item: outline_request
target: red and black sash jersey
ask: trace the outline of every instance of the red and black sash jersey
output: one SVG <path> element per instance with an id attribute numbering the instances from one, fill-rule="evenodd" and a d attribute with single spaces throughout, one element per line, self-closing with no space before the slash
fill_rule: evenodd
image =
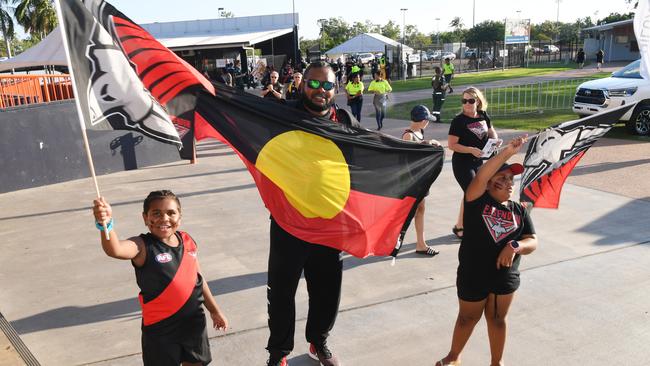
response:
<path id="1" fill-rule="evenodd" d="M 462 266 L 472 267 L 476 270 L 483 270 L 496 271 L 496 260 L 503 247 L 511 240 L 518 240 L 524 235 L 536 234 L 528 211 L 520 204 L 510 200 L 505 205 L 494 200 L 487 191 L 476 200 L 465 203 L 463 222 L 464 222 L 464 235 L 459 250 L 459 260 Z M 517 272 L 520 259 L 520 255 L 516 255 L 513 266 L 503 270 Z"/>
<path id="2" fill-rule="evenodd" d="M 142 309 L 143 329 L 150 327 L 160 329 L 198 313 L 202 316 L 203 290 L 202 292 L 203 279 L 198 272 L 196 256 L 197 250 L 196 242 L 186 233 L 178 231 L 176 235 L 181 243 L 176 247 L 171 247 L 162 242 L 149 233 L 140 235 L 144 242 L 147 253 L 145 262 L 142 267 L 135 267 L 136 280 L 140 290 L 139 299 Z"/>

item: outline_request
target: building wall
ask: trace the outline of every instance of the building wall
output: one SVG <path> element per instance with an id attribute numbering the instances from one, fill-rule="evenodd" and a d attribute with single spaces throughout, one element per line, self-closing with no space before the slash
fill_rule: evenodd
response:
<path id="1" fill-rule="evenodd" d="M 81 133 L 81 129 L 74 102 L 66 101 L 5 110 L 0 110 L 0 136 L 4 137 L 0 149 L 0 193 L 35 187 L 89 177 L 90 173 Z M 180 160 L 178 150 L 172 145 L 161 143 L 134 132 L 110 130 L 106 131 L 88 130 L 88 136 L 97 176 L 105 174 L 176 161 Z"/>
<path id="2" fill-rule="evenodd" d="M 591 38 L 586 38 L 584 42 L 584 48 L 587 60 L 596 60 L 595 53 L 601 48 L 605 53 L 605 62 L 620 61 L 633 61 L 640 58 L 638 47 L 632 24 L 628 24 L 619 27 L 599 32 Z"/>

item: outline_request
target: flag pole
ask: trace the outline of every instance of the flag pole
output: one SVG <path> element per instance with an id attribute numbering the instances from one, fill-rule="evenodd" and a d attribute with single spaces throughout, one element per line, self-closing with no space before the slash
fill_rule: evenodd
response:
<path id="1" fill-rule="evenodd" d="M 78 90 L 77 90 L 74 73 L 71 64 L 70 50 L 67 37 L 66 38 L 65 24 L 60 3 L 60 0 L 55 0 L 54 2 L 56 7 L 58 20 L 60 25 L 60 30 L 62 33 L 62 39 L 64 48 L 68 62 L 68 66 L 72 86 L 75 97 L 75 103 L 80 124 L 82 136 L 87 157 L 89 168 L 94 184 L 97 197 L 101 197 L 98 183 L 93 162 L 86 130 L 85 119 L 81 109 Z M 102 222 L 103 227 L 106 240 L 110 240 L 110 236 L 106 222 Z"/>

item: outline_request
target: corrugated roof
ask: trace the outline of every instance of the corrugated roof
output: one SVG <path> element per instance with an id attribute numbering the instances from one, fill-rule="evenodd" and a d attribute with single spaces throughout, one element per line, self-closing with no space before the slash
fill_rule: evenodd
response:
<path id="1" fill-rule="evenodd" d="M 602 31 L 611 29 L 625 25 L 633 23 L 633 19 L 626 19 L 628 20 L 624 20 L 610 23 L 591 27 L 582 29 L 582 31 L 594 31 L 592 30 Z"/>
<path id="2" fill-rule="evenodd" d="M 255 32 L 203 35 L 181 37 L 161 38 L 157 40 L 166 47 L 175 50 L 182 50 L 199 48 L 218 48 L 235 47 L 250 46 L 293 32 L 292 28 L 279 29 Z"/>

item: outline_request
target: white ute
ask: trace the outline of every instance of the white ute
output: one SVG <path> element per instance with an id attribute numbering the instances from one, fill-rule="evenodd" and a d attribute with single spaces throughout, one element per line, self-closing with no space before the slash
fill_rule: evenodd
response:
<path id="1" fill-rule="evenodd" d="M 624 115 L 620 120 L 626 123 L 628 132 L 639 135 L 648 135 L 650 131 L 650 81 L 643 79 L 639 73 L 640 59 L 629 64 L 623 68 L 613 73 L 611 77 L 586 82 L 578 86 L 574 100 L 573 111 L 581 116 L 590 115 L 612 108 L 633 103 L 640 102 L 635 108 Z"/>

